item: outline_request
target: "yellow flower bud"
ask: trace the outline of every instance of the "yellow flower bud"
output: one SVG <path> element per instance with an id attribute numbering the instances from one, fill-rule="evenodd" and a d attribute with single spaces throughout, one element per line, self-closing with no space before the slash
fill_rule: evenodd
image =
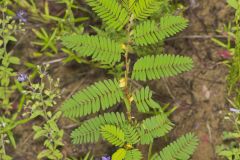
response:
<path id="1" fill-rule="evenodd" d="M 126 146 L 126 149 L 132 149 L 134 147 L 130 144 L 126 144 L 125 148 Z"/>
<path id="2" fill-rule="evenodd" d="M 125 78 L 121 78 L 119 82 L 120 84 L 118 85 L 122 88 L 126 87 L 126 82 Z"/>
<path id="3" fill-rule="evenodd" d="M 132 102 L 134 99 L 132 95 L 129 99 L 129 102 Z"/>
<path id="4" fill-rule="evenodd" d="M 124 44 L 122 44 L 121 48 L 125 50 L 126 50 L 126 45 Z"/>

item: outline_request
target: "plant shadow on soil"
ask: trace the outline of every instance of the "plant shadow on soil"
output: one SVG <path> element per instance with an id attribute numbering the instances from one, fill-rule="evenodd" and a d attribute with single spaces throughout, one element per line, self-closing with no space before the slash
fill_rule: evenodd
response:
<path id="1" fill-rule="evenodd" d="M 173 78 L 169 78 L 166 80 L 151 81 L 150 86 L 156 94 L 156 100 L 160 102 L 171 103 L 179 108 L 172 114 L 171 119 L 175 126 L 167 140 L 163 138 L 157 140 L 154 144 L 153 151 L 159 151 L 164 145 L 169 143 L 188 132 L 194 132 L 200 139 L 198 148 L 192 158 L 194 160 L 215 160 L 220 159 L 215 152 L 215 147 L 223 142 L 221 136 L 223 131 L 231 129 L 230 125 L 223 120 L 228 108 L 226 101 L 227 92 L 226 87 L 226 76 L 228 72 L 226 66 L 220 63 L 223 59 L 216 54 L 221 49 L 212 42 L 210 38 L 203 37 L 195 38 L 190 35 L 206 35 L 210 36 L 215 34 L 217 29 L 227 23 L 233 16 L 232 10 L 228 7 L 225 1 L 213 0 L 185 0 L 184 3 L 188 8 L 185 13 L 185 17 L 190 21 L 189 27 L 185 31 L 173 38 L 166 41 L 165 53 L 174 53 L 189 56 L 193 58 L 195 66 L 192 71 Z M 68 97 L 76 91 L 99 80 L 106 78 L 104 71 L 87 66 L 74 63 L 63 65 L 60 63 L 54 63 L 51 67 L 50 74 L 54 77 L 58 77 L 62 80 L 63 95 L 63 99 Z M 33 135 L 32 126 L 35 122 L 41 124 L 41 119 L 16 128 L 15 132 L 17 136 L 17 149 L 8 148 L 14 155 L 14 160 L 31 160 L 36 159 L 37 153 L 43 149 L 40 141 L 33 141 Z M 101 157 L 105 153 L 111 153 L 114 149 L 109 147 L 104 141 L 96 145 L 71 145 L 69 136 L 71 131 L 75 126 L 71 126 L 69 120 L 64 118 L 59 121 L 60 127 L 64 128 L 66 132 L 64 140 L 65 146 L 61 149 L 67 156 L 74 155 L 78 156 L 91 150 L 94 155 Z M 24 36 L 29 42 L 22 42 L 21 50 L 16 52 L 30 53 L 34 51 L 34 47 L 29 47 L 29 43 L 34 37 L 28 34 Z M 48 58 L 42 58 L 41 61 L 43 62 L 48 60 Z M 120 106 L 112 110 L 114 111 L 119 110 Z M 143 147 L 143 151 L 147 151 L 147 147 Z M 25 57 L 25 60 L 29 60 L 29 57 Z M 35 60 L 39 65 L 39 60 Z"/>

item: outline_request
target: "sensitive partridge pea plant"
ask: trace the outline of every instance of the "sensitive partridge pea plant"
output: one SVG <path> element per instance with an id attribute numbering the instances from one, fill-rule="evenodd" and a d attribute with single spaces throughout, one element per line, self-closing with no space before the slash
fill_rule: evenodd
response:
<path id="1" fill-rule="evenodd" d="M 162 2 L 155 0 L 86 0 L 87 4 L 91 7 L 102 20 L 107 31 L 111 31 L 120 32 L 126 35 L 123 43 L 105 36 L 97 35 L 89 35 L 85 34 L 81 35 L 69 35 L 62 37 L 62 44 L 67 48 L 75 52 L 80 57 L 91 58 L 93 62 L 97 62 L 102 64 L 115 66 L 124 61 L 124 76 L 121 78 L 109 79 L 98 82 L 76 93 L 69 99 L 64 102 L 61 109 L 66 117 L 72 118 L 79 118 L 106 110 L 124 101 L 126 113 L 118 112 L 107 112 L 85 121 L 76 129 L 72 132 L 71 136 L 73 144 L 78 144 L 93 143 L 97 142 L 102 138 L 114 146 L 119 147 L 111 157 L 112 160 L 141 160 L 144 156 L 138 148 L 139 145 L 151 145 L 156 138 L 165 136 L 174 127 L 164 110 L 153 98 L 153 92 L 148 86 L 140 88 L 134 88 L 132 82 L 154 80 L 167 77 L 174 76 L 183 72 L 188 71 L 192 68 L 193 62 L 191 58 L 187 57 L 165 54 L 147 55 L 140 57 L 135 61 L 136 58 L 130 58 L 136 55 L 134 48 L 145 47 L 155 44 L 177 33 L 187 27 L 188 21 L 182 17 L 169 15 L 161 17 L 160 22 L 152 20 L 150 17 L 161 8 Z M 149 153 L 148 159 L 153 160 L 189 159 L 198 144 L 197 138 L 190 132 L 164 148 L 161 152 L 153 154 Z M 141 121 L 134 118 L 133 106 L 137 108 L 138 112 L 143 113 L 148 113 L 154 110 L 154 115 Z"/>

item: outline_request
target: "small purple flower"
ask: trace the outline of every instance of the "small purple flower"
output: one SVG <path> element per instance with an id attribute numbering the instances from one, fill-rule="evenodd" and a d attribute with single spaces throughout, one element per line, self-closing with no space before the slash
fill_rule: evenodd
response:
<path id="1" fill-rule="evenodd" d="M 26 81 L 28 77 L 27 74 L 22 73 L 21 72 L 18 76 L 17 80 L 20 82 L 22 82 Z"/>
<path id="2" fill-rule="evenodd" d="M 240 113 L 240 110 L 239 109 L 231 108 L 230 107 L 230 111 L 238 114 Z"/>
<path id="3" fill-rule="evenodd" d="M 109 156 L 104 156 L 103 155 L 102 160 L 111 160 L 111 157 Z"/>
<path id="4" fill-rule="evenodd" d="M 23 22 L 27 22 L 27 17 L 26 19 L 27 13 L 27 12 L 23 10 L 19 10 L 17 13 L 16 18 L 21 21 Z"/>

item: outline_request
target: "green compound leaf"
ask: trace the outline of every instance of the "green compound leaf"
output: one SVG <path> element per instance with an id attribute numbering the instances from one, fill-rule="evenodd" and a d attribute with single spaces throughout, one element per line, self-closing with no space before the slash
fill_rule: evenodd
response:
<path id="1" fill-rule="evenodd" d="M 126 154 L 127 151 L 123 148 L 121 148 L 117 150 L 112 156 L 112 160 L 123 160 L 125 158 Z"/>
<path id="2" fill-rule="evenodd" d="M 188 21 L 182 17 L 178 16 L 166 16 L 162 18 L 161 17 L 160 24 L 159 26 L 155 21 L 151 20 L 148 20 L 143 22 L 136 26 L 136 27 L 133 31 L 133 38 L 136 45 L 145 46 L 150 44 L 154 44 L 160 41 L 164 41 L 167 38 L 176 34 L 181 31 L 187 27 Z"/>
<path id="3" fill-rule="evenodd" d="M 132 74 L 132 79 L 136 80 L 140 80 L 142 81 L 158 79 L 165 77 L 174 76 L 183 72 L 188 71 L 193 67 L 193 62 L 191 58 L 187 57 L 171 55 L 159 55 L 155 56 L 146 56 L 141 58 L 135 63 L 134 68 Z"/>
<path id="4" fill-rule="evenodd" d="M 105 125 L 101 127 L 101 133 L 104 139 L 111 143 L 111 144 L 116 146 L 121 147 L 124 145 L 126 140 L 125 141 L 125 136 L 123 131 L 119 128 L 113 125 Z"/>
<path id="5" fill-rule="evenodd" d="M 123 160 L 142 160 L 143 157 L 141 152 L 137 149 L 131 149 L 133 150 L 128 150 L 126 153 L 125 159 Z"/>
<path id="6" fill-rule="evenodd" d="M 139 0 L 135 5 L 133 11 L 134 15 L 136 19 L 143 20 L 147 18 L 160 9 L 162 2 L 161 2 L 158 0 Z"/>
<path id="7" fill-rule="evenodd" d="M 143 144 L 150 144 L 152 143 L 154 138 L 156 138 L 161 137 L 165 135 L 172 129 L 173 125 L 167 117 L 167 116 L 163 114 L 160 114 L 153 117 L 149 118 L 148 118 L 143 121 L 141 125 L 140 132 L 140 143 Z"/>
<path id="8" fill-rule="evenodd" d="M 105 80 L 96 83 L 80 91 L 75 94 L 69 99 L 64 102 L 61 108 L 62 112 L 63 112 L 64 116 L 72 118 L 80 117 L 88 115 L 92 113 L 96 113 L 97 112 L 101 110 L 99 109 L 105 110 L 120 102 L 123 97 L 123 93 L 121 89 L 117 80 Z"/>
<path id="9" fill-rule="evenodd" d="M 171 160 L 175 159 L 182 160 L 188 160 L 195 150 L 198 144 L 198 139 L 194 134 L 190 133 L 183 136 L 181 137 L 177 140 L 166 147 L 159 153 L 154 154 L 151 158 L 151 160 Z"/>
<path id="10" fill-rule="evenodd" d="M 122 4 L 124 7 L 125 8 L 129 11 L 131 11 L 132 12 L 134 8 L 136 1 L 137 0 L 121 0 Z"/>
<path id="11" fill-rule="evenodd" d="M 86 57 L 91 56 L 94 61 L 98 61 L 103 64 L 114 64 L 120 61 L 121 57 L 121 54 L 123 51 L 121 47 L 121 44 L 119 44 L 112 40 L 108 38 L 99 36 L 79 35 L 68 35 L 70 36 L 66 36 L 62 37 L 62 44 L 69 49 L 75 51 L 79 57 Z"/>
<path id="12" fill-rule="evenodd" d="M 125 26 L 129 19 L 129 17 L 128 13 L 125 8 L 122 7 L 117 1 L 118 0 L 86 0 L 86 1 L 92 8 L 97 14 L 108 26 L 110 28 L 116 29 L 118 31 L 122 29 Z"/>
<path id="13" fill-rule="evenodd" d="M 138 143 L 140 139 L 140 136 L 136 128 L 135 127 L 130 125 L 131 124 L 126 124 L 126 125 L 122 127 L 122 129 L 125 135 L 125 140 L 126 138 L 127 143 L 133 145 Z"/>
<path id="14" fill-rule="evenodd" d="M 74 130 L 71 134 L 72 141 L 74 144 L 93 143 L 98 141 L 100 137 L 100 132 L 101 126 L 106 125 L 111 125 L 122 126 L 127 122 L 123 113 L 118 113 L 107 113 L 102 116 L 101 114 L 99 117 L 97 117 L 93 118 L 82 123 L 80 127 Z"/>
<path id="15" fill-rule="evenodd" d="M 145 87 L 147 88 L 141 88 L 141 89 L 136 91 L 133 95 L 133 98 L 136 104 L 137 108 L 139 112 L 149 112 L 150 110 L 150 108 L 157 108 L 159 109 L 160 107 L 161 106 L 152 99 L 152 94 L 153 94 L 151 90 L 150 91 L 149 87 Z"/>

